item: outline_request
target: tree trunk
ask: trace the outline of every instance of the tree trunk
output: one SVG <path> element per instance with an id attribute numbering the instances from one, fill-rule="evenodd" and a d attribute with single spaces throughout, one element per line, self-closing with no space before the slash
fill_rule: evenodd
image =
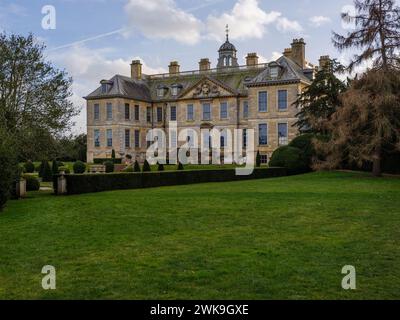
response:
<path id="1" fill-rule="evenodd" d="M 381 165 L 381 149 L 382 148 L 378 147 L 374 156 L 373 163 L 373 176 L 377 177 L 381 177 L 382 176 Z"/>

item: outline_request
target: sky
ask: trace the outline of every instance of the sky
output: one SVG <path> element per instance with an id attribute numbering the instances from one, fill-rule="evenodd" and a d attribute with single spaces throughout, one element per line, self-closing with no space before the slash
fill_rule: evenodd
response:
<path id="1" fill-rule="evenodd" d="M 350 52 L 339 53 L 332 44 L 332 31 L 344 34 L 348 31 L 341 21 L 340 14 L 346 6 L 352 5 L 352 0 L 323 1 L 319 0 L 64 0 L 0 0 L 0 31 L 26 35 L 33 32 L 37 39 L 46 45 L 45 57 L 54 63 L 57 68 L 66 70 L 73 79 L 73 92 L 72 101 L 81 112 L 74 120 L 75 124 L 72 130 L 74 134 L 86 132 L 86 114 L 84 97 L 96 89 L 101 79 L 108 79 L 117 74 L 130 75 L 130 61 L 139 59 L 143 62 L 143 73 L 150 74 L 167 72 L 170 61 L 179 61 L 182 70 L 197 70 L 200 58 L 210 58 L 212 67 L 216 66 L 219 46 L 225 41 L 225 26 L 229 24 L 230 40 L 238 50 L 239 64 L 245 64 L 245 56 L 250 52 L 257 52 L 261 62 L 268 62 L 278 58 L 285 48 L 289 47 L 294 38 L 304 38 L 306 42 L 306 57 L 309 62 L 317 64 L 320 56 L 329 55 L 345 63 L 352 56 Z M 55 14 L 49 15 L 48 6 L 53 6 Z"/>

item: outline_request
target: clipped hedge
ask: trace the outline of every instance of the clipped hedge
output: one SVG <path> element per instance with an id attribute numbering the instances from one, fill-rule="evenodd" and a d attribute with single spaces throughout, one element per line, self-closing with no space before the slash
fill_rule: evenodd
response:
<path id="1" fill-rule="evenodd" d="M 256 168 L 251 176 L 238 176 L 234 169 L 206 170 L 178 171 L 147 172 L 139 173 L 124 173 L 102 174 L 70 175 L 66 175 L 67 183 L 67 190 L 69 195 L 117 190 L 147 188 L 164 186 L 183 185 L 212 182 L 222 182 L 257 179 L 261 179 L 286 176 L 286 169 L 282 168 Z M 57 176 L 55 176 L 54 183 L 55 193 L 57 193 Z"/>
<path id="2" fill-rule="evenodd" d="M 95 158 L 93 161 L 94 164 L 99 164 L 103 165 L 104 163 L 108 161 L 112 161 L 115 164 L 122 164 L 122 159 L 103 158 Z"/>
<path id="3" fill-rule="evenodd" d="M 32 175 L 25 175 L 21 176 L 26 180 L 26 191 L 39 191 L 40 189 L 40 183 L 38 178 Z"/>
<path id="4" fill-rule="evenodd" d="M 277 149 L 273 154 L 270 161 L 269 165 L 273 167 L 283 167 L 287 169 L 288 174 L 297 174 L 304 173 L 309 171 L 309 163 L 303 151 L 297 148 L 289 146 L 284 146 Z"/>

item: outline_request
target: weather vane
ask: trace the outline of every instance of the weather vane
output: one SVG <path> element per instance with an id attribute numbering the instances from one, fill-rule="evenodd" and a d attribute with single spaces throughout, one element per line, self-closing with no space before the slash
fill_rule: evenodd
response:
<path id="1" fill-rule="evenodd" d="M 229 41 L 229 26 L 227 23 L 226 28 L 226 40 Z"/>

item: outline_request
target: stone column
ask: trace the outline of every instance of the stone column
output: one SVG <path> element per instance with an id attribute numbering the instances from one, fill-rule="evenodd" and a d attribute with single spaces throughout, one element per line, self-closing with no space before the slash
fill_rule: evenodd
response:
<path id="1" fill-rule="evenodd" d="M 18 198 L 24 198 L 26 195 L 26 180 L 22 178 L 20 180 L 16 182 L 16 193 Z"/>
<path id="2" fill-rule="evenodd" d="M 67 194 L 67 181 L 64 174 L 61 174 L 58 178 L 57 194 L 59 195 L 63 195 Z"/>

